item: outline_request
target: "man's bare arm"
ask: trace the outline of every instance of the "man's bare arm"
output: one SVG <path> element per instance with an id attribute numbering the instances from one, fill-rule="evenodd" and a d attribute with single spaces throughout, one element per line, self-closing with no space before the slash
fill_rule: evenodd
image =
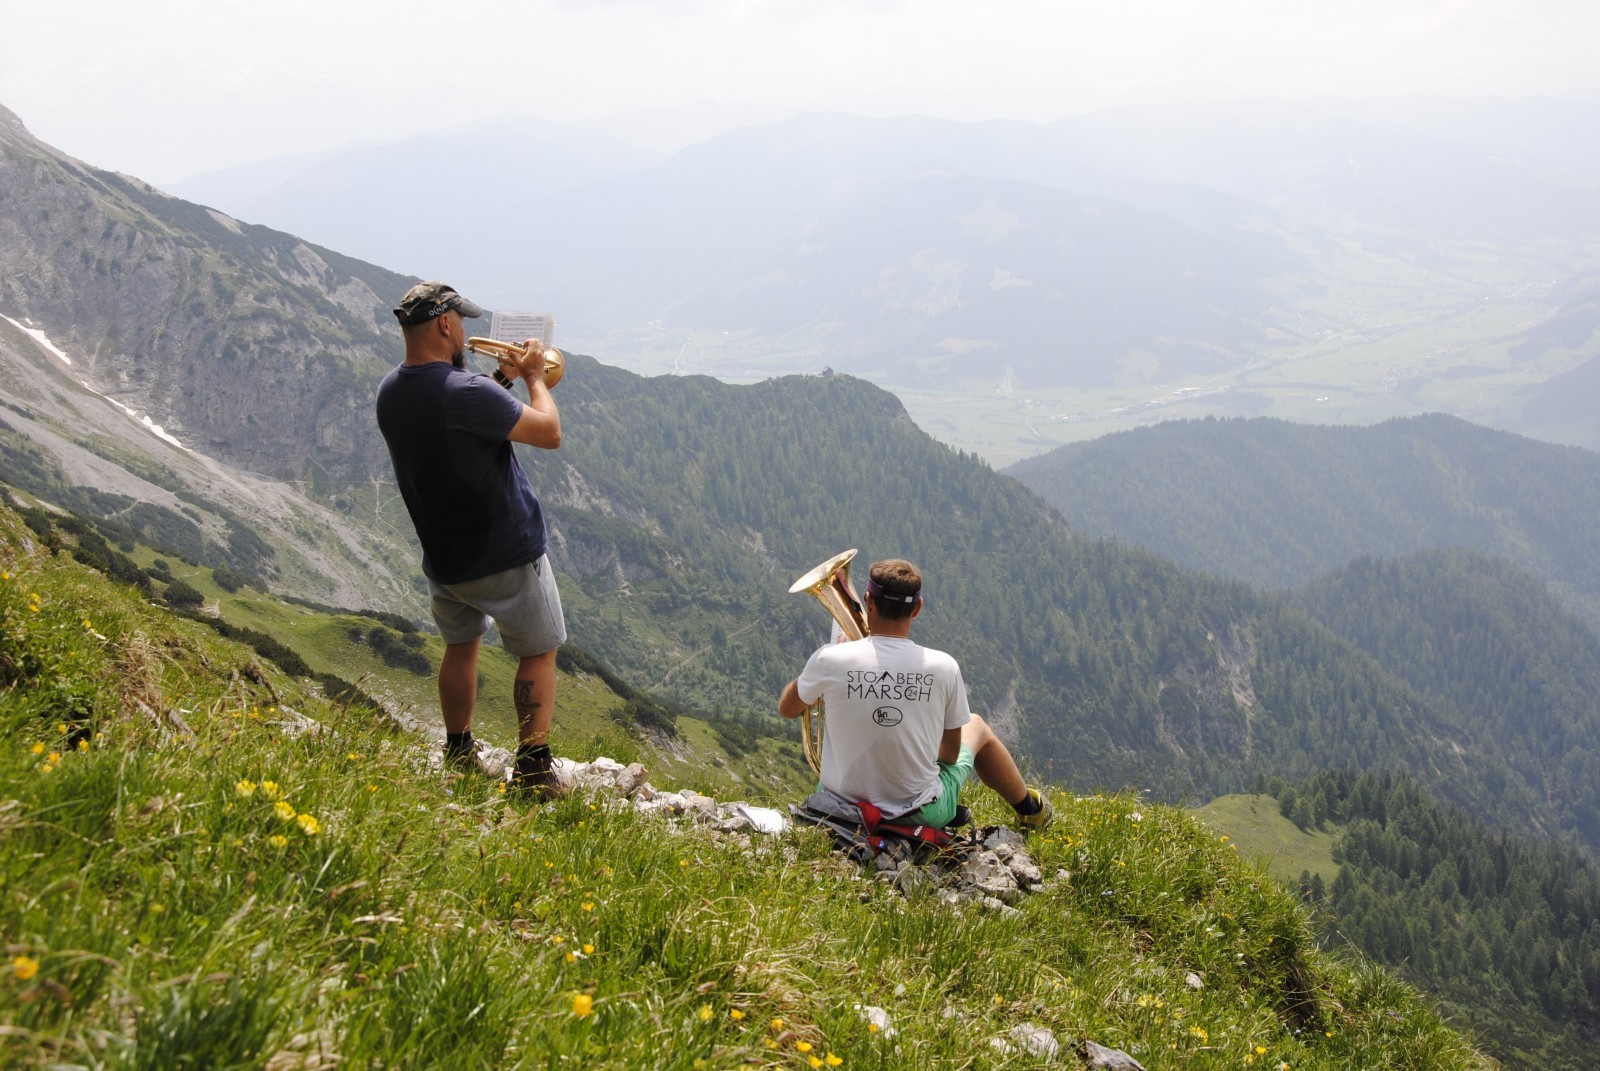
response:
<path id="1" fill-rule="evenodd" d="M 779 705 L 779 714 L 786 719 L 792 719 L 800 717 L 810 705 L 799 697 L 797 680 L 793 680 L 786 685 L 780 696 Z"/>
<path id="2" fill-rule="evenodd" d="M 520 363 L 506 356 L 500 357 L 500 370 L 507 376 L 522 379 L 529 393 L 529 402 L 524 405 L 522 414 L 507 436 L 507 440 L 550 450 L 559 449 L 561 442 L 561 427 L 559 411 L 544 381 L 544 348 L 530 339 L 524 343 L 527 352 Z"/>
<path id="3" fill-rule="evenodd" d="M 942 735 L 938 752 L 938 761 L 947 765 L 953 765 L 959 758 L 962 735 L 961 727 L 945 730 Z"/>

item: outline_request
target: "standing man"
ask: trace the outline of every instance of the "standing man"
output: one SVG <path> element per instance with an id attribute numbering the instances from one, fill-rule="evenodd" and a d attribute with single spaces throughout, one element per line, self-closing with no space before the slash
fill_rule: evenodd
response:
<path id="1" fill-rule="evenodd" d="M 778 702 L 781 716 L 793 719 L 820 698 L 826 703 L 826 730 L 823 736 L 820 786 L 846 799 L 873 803 L 885 816 L 943 828 L 955 818 L 961 788 L 974 773 L 1013 807 L 1024 831 L 1043 830 L 1051 821 L 1053 809 L 1047 796 L 1027 786 L 1011 754 L 983 719 L 970 711 L 959 664 L 947 653 L 923 647 L 909 639 L 911 623 L 922 611 L 922 575 L 909 561 L 891 559 L 873 563 L 863 602 L 870 634 L 861 640 L 827 645 L 812 654 L 800 676 L 785 687 Z"/>
<path id="2" fill-rule="evenodd" d="M 499 373 L 525 384 L 529 399 L 526 405 L 490 376 L 465 371 L 466 318 L 478 318 L 484 311 L 441 282 L 429 281 L 411 287 L 394 310 L 404 334 L 405 360 L 385 377 L 377 391 L 376 418 L 388 446 L 399 487 L 423 549 L 422 567 L 430 586 L 433 617 L 446 646 L 439 672 L 439 696 L 446 732 L 445 761 L 461 770 L 485 772 L 471 730 L 477 690 L 477 660 L 480 643 L 491 618 L 499 626 L 504 650 L 520 659 L 513 693 L 520 734 L 511 786 L 543 800 L 561 795 L 549 741 L 557 683 L 556 650 L 567 637 L 559 596 L 547 554 L 547 537 L 540 504 L 512 450 L 512 442 L 553 450 L 561 445 L 560 415 L 545 383 L 543 348 L 532 344 L 523 363 L 502 357 Z"/>

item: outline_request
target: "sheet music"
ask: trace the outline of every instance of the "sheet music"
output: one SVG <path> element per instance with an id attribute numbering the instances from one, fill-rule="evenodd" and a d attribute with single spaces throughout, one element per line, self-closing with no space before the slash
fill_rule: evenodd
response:
<path id="1" fill-rule="evenodd" d="M 553 313 L 541 313 L 494 311 L 491 315 L 489 337 L 498 341 L 520 343 L 528 339 L 537 339 L 547 346 L 552 345 L 554 320 Z"/>

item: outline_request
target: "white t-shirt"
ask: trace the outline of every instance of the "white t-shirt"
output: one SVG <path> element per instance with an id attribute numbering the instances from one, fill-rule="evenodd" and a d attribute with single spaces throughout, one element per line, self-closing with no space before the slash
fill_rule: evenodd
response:
<path id="1" fill-rule="evenodd" d="M 858 641 L 823 646 L 811 656 L 796 683 L 800 699 L 808 704 L 822 698 L 825 712 L 820 781 L 822 787 L 852 800 L 869 800 L 888 816 L 897 816 L 938 798 L 941 790 L 937 767 L 938 748 L 944 731 L 964 725 L 972 718 L 958 662 L 945 652 L 925 648 L 906 638 L 872 636 Z"/>

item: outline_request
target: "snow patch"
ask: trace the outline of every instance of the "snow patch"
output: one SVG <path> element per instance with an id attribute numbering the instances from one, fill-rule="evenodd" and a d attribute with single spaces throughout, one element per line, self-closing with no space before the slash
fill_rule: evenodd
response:
<path id="1" fill-rule="evenodd" d="M 165 431 L 163 427 L 153 422 L 148 415 L 141 415 L 121 402 L 95 391 L 85 381 L 82 385 L 93 393 L 117 406 L 159 438 L 176 447 L 188 451 L 189 449 L 176 438 Z M 0 314 L 6 321 L 31 338 L 43 349 L 52 354 L 70 367 L 73 363 L 69 356 L 51 341 L 42 330 L 29 327 L 13 318 Z"/>
<path id="2" fill-rule="evenodd" d="M 65 352 L 51 342 L 42 330 L 29 327 L 11 317 L 0 314 L 6 320 L 19 330 L 30 337 L 42 348 L 56 356 L 64 363 L 70 366 L 72 362 Z"/>
<path id="3" fill-rule="evenodd" d="M 190 450 L 176 438 L 165 431 L 161 425 L 155 424 L 147 414 L 141 416 L 134 410 L 113 398 L 103 395 L 99 395 L 118 407 L 141 424 L 159 438 L 181 449 Z"/>

